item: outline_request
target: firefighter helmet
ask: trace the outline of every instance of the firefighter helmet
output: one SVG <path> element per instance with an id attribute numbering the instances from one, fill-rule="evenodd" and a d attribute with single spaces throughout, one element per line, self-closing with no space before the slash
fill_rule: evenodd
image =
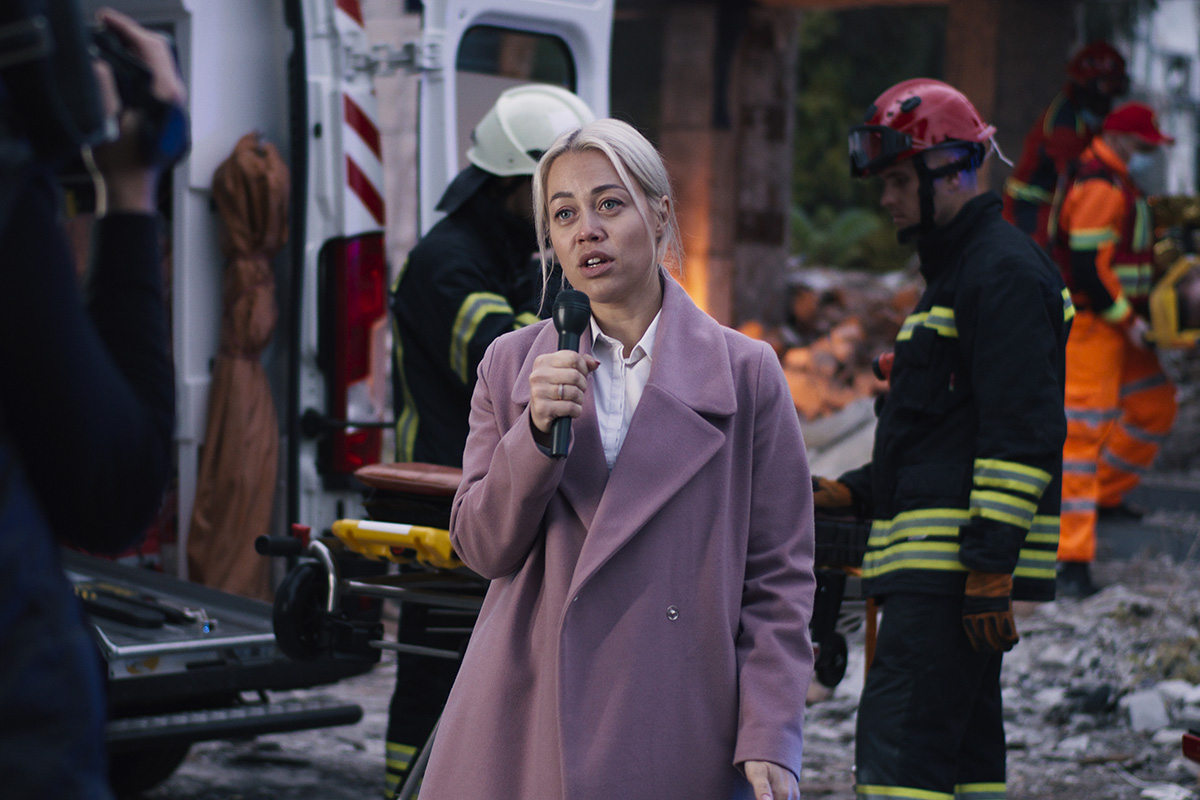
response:
<path id="1" fill-rule="evenodd" d="M 967 97 L 952 86 L 934 79 L 918 78 L 899 83 L 882 93 L 868 110 L 864 123 L 851 128 L 849 143 L 852 176 L 859 177 L 876 174 L 887 167 L 923 151 L 955 144 L 968 144 L 976 155 L 975 167 L 979 165 L 996 131 L 995 127 L 987 124 Z"/>
<path id="2" fill-rule="evenodd" d="M 563 88 L 547 84 L 528 84 L 509 89 L 502 94 L 472 132 L 472 145 L 466 155 L 470 162 L 486 172 L 500 176 L 532 175 L 539 159 L 561 133 L 581 126 L 594 118 L 592 111 L 579 97 Z"/>
<path id="3" fill-rule="evenodd" d="M 1118 51 L 1105 41 L 1096 41 L 1084 46 L 1071 59 L 1067 67 L 1067 76 L 1072 83 L 1110 97 L 1123 95 L 1128 91 L 1129 79 L 1126 69 L 1126 61 Z"/>

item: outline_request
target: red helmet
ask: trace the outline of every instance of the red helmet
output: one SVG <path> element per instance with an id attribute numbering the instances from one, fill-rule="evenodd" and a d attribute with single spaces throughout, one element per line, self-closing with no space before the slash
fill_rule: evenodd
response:
<path id="1" fill-rule="evenodd" d="M 997 133 L 995 127 L 987 124 L 966 96 L 952 86 L 934 79 L 918 78 L 899 83 L 882 93 L 868 110 L 864 124 L 852 127 L 849 138 L 851 173 L 856 177 L 874 174 L 895 163 L 923 151 L 955 143 L 974 144 L 980 163 L 986 150 L 985 144 Z"/>
<path id="2" fill-rule="evenodd" d="M 1071 82 L 1081 86 L 1092 88 L 1103 94 L 1113 96 L 1125 94 L 1128 90 L 1129 80 L 1126 70 L 1126 61 L 1119 52 L 1106 42 L 1096 41 L 1083 47 L 1072 57 L 1067 67 L 1067 75 Z"/>

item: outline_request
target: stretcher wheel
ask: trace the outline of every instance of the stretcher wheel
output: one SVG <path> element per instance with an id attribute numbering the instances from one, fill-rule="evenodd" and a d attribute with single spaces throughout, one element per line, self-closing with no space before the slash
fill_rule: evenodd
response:
<path id="1" fill-rule="evenodd" d="M 848 647 L 845 637 L 841 634 L 835 632 L 824 641 L 818 643 L 820 647 L 815 666 L 816 677 L 819 683 L 828 688 L 835 688 L 843 680 L 848 664 Z"/>
<path id="2" fill-rule="evenodd" d="M 288 572 L 276 592 L 273 613 L 273 625 L 277 643 L 281 651 L 291 659 L 303 661 L 317 660 L 323 652 L 321 630 L 328 589 L 328 581 L 325 569 L 313 561 L 304 561 Z"/>

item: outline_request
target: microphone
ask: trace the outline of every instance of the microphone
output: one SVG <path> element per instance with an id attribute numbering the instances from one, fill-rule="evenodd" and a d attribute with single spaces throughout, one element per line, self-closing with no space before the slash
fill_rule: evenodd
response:
<path id="1" fill-rule="evenodd" d="M 555 328 L 559 334 L 558 349 L 578 351 L 581 337 L 590 320 L 590 302 L 586 294 L 575 290 L 565 289 L 558 294 L 553 307 L 552 316 Z M 559 417 L 553 422 L 551 432 L 551 457 L 556 458 L 566 458 L 570 435 L 571 417 Z"/>

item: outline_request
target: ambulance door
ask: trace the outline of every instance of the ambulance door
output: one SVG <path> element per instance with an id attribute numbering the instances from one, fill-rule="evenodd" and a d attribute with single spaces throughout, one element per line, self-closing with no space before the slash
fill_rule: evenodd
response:
<path id="1" fill-rule="evenodd" d="M 466 162 L 470 131 L 504 89 L 527 82 L 555 83 L 576 92 L 599 116 L 607 116 L 609 103 L 609 63 L 614 0 L 424 0 L 422 51 L 439 67 L 421 71 L 419 139 L 420 232 L 425 233 L 441 215 L 434 209 L 445 187 Z"/>

